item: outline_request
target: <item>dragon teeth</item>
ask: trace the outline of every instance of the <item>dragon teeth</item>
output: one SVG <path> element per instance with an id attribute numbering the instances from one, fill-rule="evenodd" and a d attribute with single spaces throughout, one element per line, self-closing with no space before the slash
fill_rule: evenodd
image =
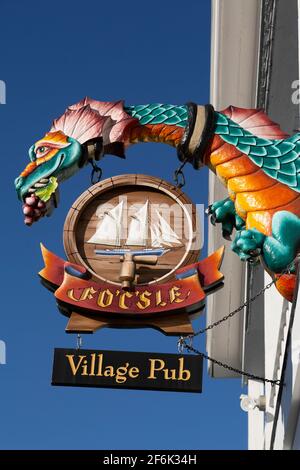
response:
<path id="1" fill-rule="evenodd" d="M 47 186 L 49 182 L 49 178 L 41 178 L 38 182 L 34 184 L 34 188 L 43 188 Z"/>
<path id="2" fill-rule="evenodd" d="M 33 193 L 37 190 L 34 188 L 29 188 L 28 191 L 29 193 Z"/>

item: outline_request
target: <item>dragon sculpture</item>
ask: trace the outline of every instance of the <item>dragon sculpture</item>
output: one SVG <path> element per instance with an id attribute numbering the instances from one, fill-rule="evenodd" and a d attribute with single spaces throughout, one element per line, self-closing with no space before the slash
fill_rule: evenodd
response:
<path id="1" fill-rule="evenodd" d="M 107 153 L 123 157 L 128 146 L 140 142 L 157 142 L 169 144 L 177 149 L 177 155 L 181 161 L 191 163 L 196 170 L 205 164 L 216 174 L 228 190 L 228 198 L 214 203 L 209 208 L 212 223 L 221 223 L 224 238 L 229 238 L 235 228 L 236 232 L 231 248 L 244 260 L 261 259 L 267 271 L 276 279 L 276 287 L 285 298 L 292 300 L 295 278 L 293 263 L 300 249 L 300 132 L 290 137 L 284 133 L 276 123 L 272 122 L 262 110 L 252 109 L 243 109 L 231 106 L 220 112 L 215 111 L 211 105 L 199 106 L 193 103 L 180 106 L 160 104 L 125 106 L 123 101 L 111 102 L 102 102 L 87 98 L 69 107 L 61 117 L 55 120 L 49 132 L 29 149 L 30 162 L 16 180 L 15 185 L 18 196 L 22 202 L 26 225 L 30 225 L 49 212 L 53 202 L 58 184 L 72 175 L 89 162 L 100 159 Z M 292 267 L 288 273 L 281 274 L 288 266 Z"/>

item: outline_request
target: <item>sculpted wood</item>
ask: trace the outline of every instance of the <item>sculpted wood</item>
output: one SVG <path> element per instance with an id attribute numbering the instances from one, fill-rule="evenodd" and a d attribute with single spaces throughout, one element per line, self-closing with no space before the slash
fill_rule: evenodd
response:
<path id="1" fill-rule="evenodd" d="M 196 207 L 182 191 L 163 180 L 145 175 L 123 175 L 110 178 L 91 187 L 77 199 L 68 213 L 64 228 L 64 244 L 68 261 L 64 261 L 42 246 L 45 268 L 39 273 L 45 285 L 54 291 L 61 312 L 70 317 L 66 332 L 92 332 L 104 326 L 125 327 L 154 327 L 167 334 L 188 334 L 193 332 L 189 316 L 200 312 L 203 308 L 206 294 L 222 283 L 223 277 L 219 270 L 223 254 L 223 248 L 201 262 L 197 262 L 200 252 L 200 237 L 201 229 Z"/>
<path id="2" fill-rule="evenodd" d="M 24 222 L 28 227 L 58 206 L 58 185 L 88 164 L 92 165 L 92 180 L 102 173 L 96 162 L 108 154 L 124 158 L 127 147 L 140 142 L 158 142 L 173 146 L 182 164 L 189 163 L 197 170 L 204 166 L 215 173 L 227 190 L 228 197 L 211 205 L 207 211 L 213 224 L 220 223 L 224 238 L 234 237 L 231 248 L 244 261 L 261 262 L 276 283 L 277 290 L 288 300 L 292 302 L 295 289 L 295 261 L 300 249 L 300 133 L 288 137 L 262 110 L 236 108 L 232 106 L 218 112 L 210 105 L 201 106 L 191 102 L 184 105 L 154 103 L 142 105 L 126 106 L 123 101 L 102 102 L 87 97 L 68 108 L 63 115 L 54 121 L 50 130 L 28 150 L 30 161 L 15 181 L 16 192 L 23 205 Z M 183 192 L 163 180 L 144 175 L 121 175 L 103 181 L 87 189 L 73 205 L 67 217 L 64 229 L 64 244 L 67 260 L 61 259 L 42 246 L 45 267 L 39 273 L 44 285 L 53 292 L 60 311 L 69 318 L 66 331 L 91 333 L 104 326 L 127 328 L 156 328 L 168 335 L 187 335 L 193 333 L 190 317 L 199 314 L 203 308 L 206 295 L 222 285 L 223 275 L 219 270 L 224 252 L 223 247 L 199 262 L 199 226 L 195 207 Z M 103 367 L 104 354 L 86 351 L 84 356 L 79 351 L 67 353 L 57 351 L 57 384 L 92 386 L 111 386 L 125 365 L 118 360 Z M 167 379 L 181 384 L 185 370 L 177 355 L 160 369 Z M 108 379 L 101 384 L 94 378 L 97 356 L 99 376 Z M 129 368 L 128 360 L 127 374 L 135 374 L 138 367 Z M 201 359 L 194 356 L 191 362 Z M 158 357 L 158 364 L 165 362 Z M 137 387 L 144 388 L 142 381 Z"/>
<path id="3" fill-rule="evenodd" d="M 92 187 L 77 199 L 70 210 L 64 226 L 64 245 L 69 261 L 83 265 L 90 272 L 93 279 L 97 281 L 104 281 L 116 285 L 122 285 L 119 278 L 120 272 L 120 256 L 95 255 L 95 249 L 106 251 L 108 245 L 87 243 L 95 233 L 98 225 L 107 207 L 115 207 L 123 200 L 123 210 L 121 223 L 122 233 L 121 245 L 133 248 L 140 245 L 126 245 L 126 240 L 130 226 L 130 220 L 147 200 L 148 202 L 152 226 L 158 225 L 159 219 L 155 207 L 160 208 L 160 213 L 170 224 L 173 228 L 175 233 L 179 233 L 182 237 L 179 243 L 159 258 L 157 263 L 150 268 L 142 263 L 137 265 L 135 275 L 135 284 L 141 285 L 165 282 L 173 277 L 175 269 L 198 261 L 200 252 L 199 248 L 200 224 L 197 220 L 196 208 L 188 198 L 178 188 L 159 179 L 143 175 L 125 175 L 111 178 Z M 102 204 L 104 208 L 100 214 Z"/>
<path id="4" fill-rule="evenodd" d="M 41 218 L 55 206 L 58 184 L 92 161 L 95 167 L 95 161 L 112 154 L 124 158 L 127 147 L 140 142 L 158 142 L 173 146 L 180 160 L 191 163 L 196 170 L 206 166 L 217 175 L 228 191 L 228 198 L 214 203 L 209 207 L 212 222 L 221 224 L 223 236 L 228 239 L 235 230 L 232 248 L 243 261 L 250 260 L 261 261 L 266 269 L 276 281 L 276 287 L 285 298 L 292 302 L 295 283 L 295 260 L 300 247 L 300 132 L 288 137 L 262 110 L 237 108 L 232 106 L 218 112 L 210 105 L 201 106 L 191 102 L 184 105 L 153 103 L 141 105 L 126 106 L 123 101 L 102 102 L 87 97 L 69 107 L 63 115 L 54 121 L 50 131 L 29 149 L 30 162 L 15 181 L 18 196 L 24 203 L 23 210 L 26 225 L 30 225 Z M 288 266 L 290 273 L 280 276 Z M 75 249 L 70 240 L 69 251 Z M 142 273 L 146 277 L 146 270 Z"/>

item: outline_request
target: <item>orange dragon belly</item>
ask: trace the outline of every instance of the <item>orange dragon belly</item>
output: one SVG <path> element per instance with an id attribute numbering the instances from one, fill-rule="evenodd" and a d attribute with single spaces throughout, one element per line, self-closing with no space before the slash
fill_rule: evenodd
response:
<path id="1" fill-rule="evenodd" d="M 266 235 L 271 235 L 272 231 L 272 219 L 274 214 L 278 211 L 286 210 L 295 214 L 300 218 L 300 194 L 287 186 L 270 177 L 249 159 L 248 156 L 241 152 L 234 146 L 223 141 L 219 135 L 214 135 L 209 151 L 206 154 L 206 164 L 219 178 L 227 188 L 230 198 L 234 201 L 236 211 L 241 218 L 245 220 L 247 229 L 255 228 Z"/>

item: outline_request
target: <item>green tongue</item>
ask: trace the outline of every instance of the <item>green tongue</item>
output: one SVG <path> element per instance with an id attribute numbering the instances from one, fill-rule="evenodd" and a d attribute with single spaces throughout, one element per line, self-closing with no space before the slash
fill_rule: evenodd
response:
<path id="1" fill-rule="evenodd" d="M 46 202 L 50 199 L 52 195 L 56 190 L 58 186 L 57 179 L 58 178 L 51 176 L 49 182 L 45 187 L 38 190 L 34 193 L 43 201 Z"/>

